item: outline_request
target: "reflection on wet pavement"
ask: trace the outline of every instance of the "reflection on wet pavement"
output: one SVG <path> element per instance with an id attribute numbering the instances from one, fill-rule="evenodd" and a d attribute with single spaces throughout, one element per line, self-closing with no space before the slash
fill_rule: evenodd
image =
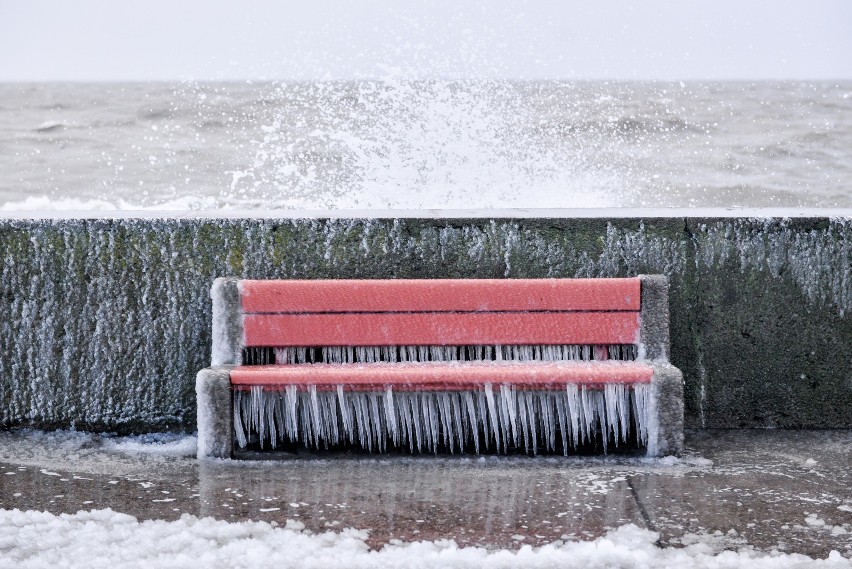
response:
<path id="1" fill-rule="evenodd" d="M 185 513 L 227 520 L 263 520 L 283 525 L 289 519 L 299 520 L 311 531 L 350 527 L 370 530 L 369 544 L 376 548 L 391 540 L 454 539 L 458 544 L 503 547 L 548 543 L 561 539 L 591 539 L 628 522 L 658 531 L 663 544 L 676 546 L 690 544 L 698 535 L 715 537 L 720 548 L 757 547 L 824 557 L 833 549 L 852 557 L 852 433 L 845 431 L 709 431 L 688 433 L 687 454 L 683 459 L 599 458 L 462 458 L 454 457 L 382 458 L 344 457 L 265 462 L 218 461 L 198 463 L 193 457 L 192 440 L 166 435 L 146 442 L 75 433 L 18 432 L 0 433 L 0 508 L 37 509 L 56 513 L 109 508 L 143 519 L 176 519 Z"/>

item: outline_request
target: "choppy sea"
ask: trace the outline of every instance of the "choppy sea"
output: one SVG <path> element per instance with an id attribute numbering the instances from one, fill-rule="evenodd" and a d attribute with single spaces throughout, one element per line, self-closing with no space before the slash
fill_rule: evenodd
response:
<path id="1" fill-rule="evenodd" d="M 54 84 L 0 84 L 0 210 L 223 209 L 339 209 L 653 207 L 852 207 L 852 82 L 744 82 L 732 83 L 432 81 L 383 81 L 348 82 Z"/>

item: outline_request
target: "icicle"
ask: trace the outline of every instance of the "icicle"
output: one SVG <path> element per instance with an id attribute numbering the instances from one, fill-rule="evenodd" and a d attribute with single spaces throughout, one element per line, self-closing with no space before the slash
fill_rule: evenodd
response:
<path id="1" fill-rule="evenodd" d="M 310 398 L 312 420 L 314 439 L 314 446 L 318 448 L 320 439 L 324 434 L 322 428 L 322 423 L 317 395 L 316 386 L 310 385 L 312 386 L 308 386 L 308 391 Z"/>
<path id="2" fill-rule="evenodd" d="M 234 391 L 233 413 L 235 442 L 240 449 L 254 444 L 261 448 L 279 448 L 282 441 L 302 444 L 308 448 L 327 448 L 342 444 L 356 445 L 370 452 L 385 452 L 389 448 L 407 448 L 412 452 L 479 452 L 490 449 L 506 453 L 516 449 L 533 454 L 556 451 L 561 443 L 564 454 L 580 445 L 597 441 L 605 450 L 613 442 L 618 446 L 629 440 L 633 432 L 641 446 L 648 446 L 652 408 L 650 385 L 605 384 L 601 390 L 569 383 L 558 390 L 539 390 L 519 389 L 510 384 L 501 385 L 499 394 L 495 394 L 493 386 L 487 383 L 480 390 L 445 392 L 396 391 L 390 386 L 375 392 L 348 391 L 342 384 L 329 391 L 308 385 L 265 390 L 260 386 Z M 347 357 L 344 351 L 337 353 L 329 351 L 328 358 Z M 494 351 L 493 357 L 509 354 L 507 349 Z M 374 356 L 389 357 L 378 350 L 372 350 Z M 360 356 L 372 357 L 368 349 Z M 542 356 L 553 355 L 542 349 Z"/>
<path id="3" fill-rule="evenodd" d="M 607 444 L 608 436 L 607 432 L 608 426 L 606 401 L 602 390 L 594 390 L 593 397 L 596 418 L 602 435 L 601 440 L 604 454 L 607 454 Z"/>
<path id="4" fill-rule="evenodd" d="M 519 434 L 517 429 L 515 393 L 511 386 L 504 384 L 500 386 L 501 400 L 501 407 L 503 415 L 503 422 L 506 424 L 508 431 L 504 431 L 507 440 L 511 439 L 514 445 L 517 446 L 519 441 Z"/>
<path id="5" fill-rule="evenodd" d="M 641 446 L 648 446 L 649 433 L 648 429 L 651 422 L 650 412 L 652 407 L 650 399 L 651 395 L 650 385 L 644 384 L 638 384 L 633 387 L 634 415 L 636 419 L 637 427 L 637 433 Z"/>
<path id="6" fill-rule="evenodd" d="M 438 412 L 438 422 L 442 427 L 441 432 L 444 446 L 449 449 L 451 455 L 454 451 L 454 444 L 455 442 L 452 431 L 452 413 L 450 407 L 450 394 L 445 392 L 435 394 Z"/>
<path id="7" fill-rule="evenodd" d="M 585 437 L 584 436 L 580 426 L 582 423 L 580 413 L 580 403 L 578 386 L 575 384 L 567 384 L 566 390 L 567 415 L 571 422 L 571 429 L 573 446 L 576 450 L 580 439 Z"/>
<path id="8" fill-rule="evenodd" d="M 400 434 L 397 422 L 397 409 L 394 403 L 393 391 L 391 387 L 387 385 L 385 392 L 384 404 L 385 406 L 385 415 L 390 433 L 394 446 L 399 446 L 400 438 Z"/>
<path id="9" fill-rule="evenodd" d="M 568 397 L 567 393 L 563 396 L 557 392 L 554 397 L 554 401 L 559 428 L 561 435 L 561 439 L 563 447 L 563 454 L 567 456 L 569 446 L 570 426 L 566 419 L 566 405 Z"/>
<path id="10" fill-rule="evenodd" d="M 616 445 L 620 436 L 620 432 L 618 428 L 618 405 L 617 397 L 618 395 L 617 388 L 624 386 L 613 384 L 608 384 L 604 386 L 604 398 L 606 421 L 606 426 L 603 431 L 604 437 L 608 437 L 611 433 L 616 439 Z"/>
<path id="11" fill-rule="evenodd" d="M 594 436 L 596 419 L 595 415 L 596 407 L 592 399 L 592 395 L 585 385 L 580 388 L 580 414 L 581 440 L 585 441 L 589 440 Z"/>
<path id="12" fill-rule="evenodd" d="M 408 346 L 347 346 L 299 347 L 251 348 L 256 351 L 247 356 L 252 363 L 261 365 L 274 363 L 279 365 L 317 363 L 350 363 L 456 361 L 464 360 L 487 361 L 553 361 L 605 359 L 616 360 L 636 360 L 636 347 L 632 345 L 548 345 L 484 345 L 466 346 L 454 345 Z"/>
<path id="13" fill-rule="evenodd" d="M 407 439 L 410 452 L 414 452 L 415 439 L 414 422 L 414 415 L 412 409 L 412 397 L 407 393 L 399 393 L 396 398 L 398 411 L 400 418 L 400 423 L 403 428 L 403 441 Z"/>
<path id="14" fill-rule="evenodd" d="M 275 408 L 277 397 L 262 397 L 263 409 L 263 419 L 271 446 L 272 450 L 276 448 L 278 437 L 275 418 Z"/>
<path id="15" fill-rule="evenodd" d="M 490 442 L 492 440 L 493 428 L 489 422 L 489 413 L 485 390 L 481 391 L 477 391 L 475 394 L 476 411 L 478 419 L 478 425 L 481 425 L 481 429 L 483 434 L 484 447 L 488 451 Z M 479 429 L 477 429 L 475 434 L 477 442 L 479 438 Z M 499 448 L 499 444 L 495 443 L 498 446 L 494 448 Z"/>
<path id="16" fill-rule="evenodd" d="M 416 439 L 416 444 L 418 452 L 422 452 L 423 444 L 423 422 L 421 412 L 422 406 L 420 400 L 420 394 L 416 393 L 411 393 L 409 396 L 409 406 L 411 411 Z"/>
<path id="17" fill-rule="evenodd" d="M 489 418 L 489 421 L 495 442 L 496 448 L 499 449 L 501 442 L 501 425 L 494 396 L 492 384 L 488 383 L 484 388 L 485 397 L 487 402 Z M 507 447 L 504 444 L 504 449 Z"/>
<path id="18" fill-rule="evenodd" d="M 244 416 L 242 412 L 243 402 L 243 390 L 234 391 L 234 402 L 233 409 L 234 413 L 233 420 L 237 442 L 241 449 L 247 447 L 247 440 L 244 426 L 243 424 Z"/>
<path id="19" fill-rule="evenodd" d="M 462 394 L 465 410 L 467 414 L 467 420 L 469 425 L 470 433 L 469 439 L 471 439 L 474 445 L 474 452 L 479 455 L 479 424 L 485 425 L 481 423 L 477 417 L 477 412 L 474 399 L 474 397 L 479 394 L 465 390 Z M 486 448 L 487 446 L 487 434 L 486 432 Z"/>

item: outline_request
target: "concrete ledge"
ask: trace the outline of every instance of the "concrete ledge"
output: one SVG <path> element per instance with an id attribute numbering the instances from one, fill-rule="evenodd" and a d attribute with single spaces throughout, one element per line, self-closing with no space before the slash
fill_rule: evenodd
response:
<path id="1" fill-rule="evenodd" d="M 774 208 L 706 207 L 702 208 L 523 208 L 380 210 L 374 209 L 328 210 L 268 210 L 252 209 L 246 210 L 232 209 L 169 211 L 144 210 L 38 211 L 0 212 L 0 219 L 55 220 L 126 220 L 130 219 L 159 220 L 200 219 L 208 220 L 259 219 L 287 220 L 300 219 L 360 219 L 364 220 L 387 219 L 651 219 L 672 218 L 695 219 L 782 219 L 809 218 L 852 218 L 852 208 L 804 208 L 784 207 Z"/>
<path id="2" fill-rule="evenodd" d="M 706 217 L 683 211 L 589 211 L 563 218 L 558 211 L 502 212 L 421 212 L 420 218 L 372 211 L 368 217 L 324 217 L 316 212 L 265 212 L 245 218 L 160 216 L 89 219 L 0 219 L 0 315 L 0 427 L 70 428 L 128 432 L 196 428 L 195 374 L 211 363 L 212 321 L 211 283 L 218 277 L 260 278 L 464 278 L 599 277 L 662 274 L 668 276 L 672 364 L 684 372 L 685 427 L 741 427 L 852 428 L 852 216 L 839 211 L 756 211 L 714 210 Z"/>

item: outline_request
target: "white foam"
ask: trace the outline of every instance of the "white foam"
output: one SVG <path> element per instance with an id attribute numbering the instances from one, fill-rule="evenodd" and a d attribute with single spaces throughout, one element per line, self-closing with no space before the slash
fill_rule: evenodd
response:
<path id="1" fill-rule="evenodd" d="M 497 208 L 482 207 L 467 209 L 279 209 L 248 209 L 246 205 L 215 209 L 215 204 L 202 206 L 210 209 L 198 209 L 193 206 L 185 210 L 161 208 L 157 205 L 137 206 L 120 201 L 116 204 L 108 202 L 110 209 L 84 209 L 85 201 L 71 199 L 70 204 L 74 207 L 67 209 L 49 204 L 43 208 L 26 208 L 27 201 L 0 203 L 0 219 L 18 218 L 37 219 L 78 219 L 82 218 L 109 219 L 153 218 L 178 219 L 425 219 L 572 219 L 648 219 L 652 218 L 679 219 L 719 218 L 724 219 L 768 219 L 827 218 L 840 221 L 852 219 L 852 209 L 848 208 L 636 208 Z M 14 215 L 24 211 L 27 215 Z"/>
<path id="2" fill-rule="evenodd" d="M 69 197 L 55 198 L 44 195 L 30 196 L 21 201 L 0 203 L 0 212 L 26 212 L 33 211 L 44 212 L 59 211 L 63 212 L 76 211 L 86 212 L 137 211 L 153 211 L 174 212 L 198 210 L 217 207 L 216 201 L 211 198 L 207 199 L 193 196 L 184 196 L 179 198 L 147 204 L 134 203 L 119 199 L 113 201 L 101 199 L 67 198 Z"/>
<path id="3" fill-rule="evenodd" d="M 627 147 L 619 137 L 607 136 L 606 129 L 585 129 L 574 134 L 556 117 L 542 118 L 527 86 L 501 81 L 492 82 L 414 81 L 390 79 L 352 84 L 281 84 L 272 93 L 277 105 L 272 121 L 263 126 L 250 166 L 232 171 L 231 190 L 224 198 L 241 201 L 258 199 L 277 208 L 333 207 L 338 208 L 429 208 L 451 203 L 456 207 L 522 207 L 532 203 L 545 203 L 558 207 L 606 207 L 622 203 L 635 186 L 622 172 L 643 169 L 633 158 L 623 159 Z M 599 113 L 613 105 L 592 100 L 587 106 L 574 102 L 570 112 Z M 294 125 L 306 106 L 317 110 Z"/>

